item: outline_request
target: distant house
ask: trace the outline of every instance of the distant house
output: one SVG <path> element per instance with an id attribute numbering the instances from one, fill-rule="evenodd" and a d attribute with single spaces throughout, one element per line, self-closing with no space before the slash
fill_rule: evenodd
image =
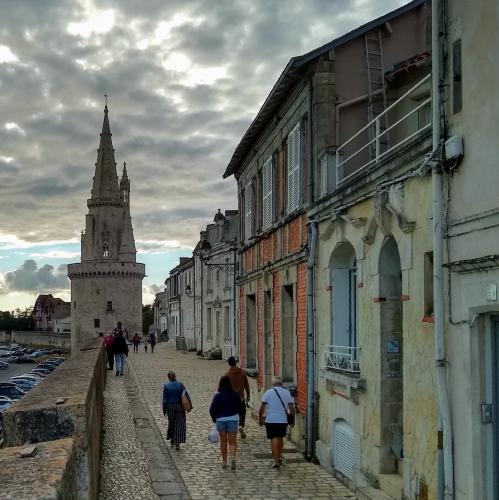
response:
<path id="1" fill-rule="evenodd" d="M 67 332 L 71 331 L 71 303 L 63 301 L 62 299 L 55 297 L 51 294 L 46 295 L 39 295 L 35 303 L 33 314 L 35 322 L 35 329 L 41 331 Z"/>

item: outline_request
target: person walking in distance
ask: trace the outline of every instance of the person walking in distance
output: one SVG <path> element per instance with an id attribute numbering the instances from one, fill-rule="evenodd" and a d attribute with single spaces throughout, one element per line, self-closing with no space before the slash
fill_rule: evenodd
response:
<path id="1" fill-rule="evenodd" d="M 224 374 L 219 381 L 218 391 L 213 398 L 209 411 L 212 419 L 216 426 L 220 436 L 220 448 L 223 462 L 222 467 L 227 469 L 228 446 L 231 458 L 231 469 L 236 470 L 237 434 L 241 401 L 240 396 L 234 391 L 229 377 Z"/>
<path id="2" fill-rule="evenodd" d="M 113 333 L 110 329 L 106 334 L 104 338 L 104 347 L 105 345 L 108 360 L 109 370 L 113 370 L 114 366 L 114 354 L 112 348 L 114 338 L 113 337 Z"/>
<path id="3" fill-rule="evenodd" d="M 135 333 L 132 339 L 133 347 L 133 351 L 134 353 L 138 353 L 138 351 L 140 343 L 140 338 L 138 334 L 136 333 Z"/>
<path id="4" fill-rule="evenodd" d="M 267 390 L 264 394 L 259 412 L 259 426 L 265 424 L 267 437 L 271 442 L 271 446 L 274 462 L 270 468 L 278 469 L 282 463 L 283 438 L 287 435 L 286 434 L 288 424 L 294 426 L 295 407 L 293 398 L 288 390 L 282 386 L 282 381 L 281 377 L 273 377 L 273 387 Z"/>
<path id="5" fill-rule="evenodd" d="M 244 370 L 237 366 L 236 360 L 234 356 L 230 356 L 228 359 L 229 370 L 224 375 L 229 377 L 233 390 L 238 394 L 240 398 L 239 423 L 239 431 L 242 439 L 246 438 L 245 428 L 246 410 L 246 404 L 250 397 L 250 390 L 248 378 Z M 246 400 L 245 397 L 245 392 L 246 394 Z"/>
<path id="6" fill-rule="evenodd" d="M 186 442 L 186 411 L 182 403 L 182 396 L 184 395 L 190 400 L 185 388 L 184 384 L 177 380 L 175 372 L 169 371 L 167 375 L 168 380 L 163 387 L 163 395 L 162 399 L 163 413 L 168 418 L 167 439 L 170 441 L 171 447 L 178 451 L 181 444 Z"/>
<path id="7" fill-rule="evenodd" d="M 128 355 L 129 349 L 125 338 L 123 332 L 120 327 L 117 331 L 113 339 L 112 350 L 114 354 L 115 359 L 116 371 L 116 375 L 124 375 L 125 367 L 125 360 Z M 122 325 L 119 322 L 118 325 Z"/>
<path id="8" fill-rule="evenodd" d="M 149 335 L 149 343 L 151 347 L 151 354 L 152 352 L 153 354 L 156 343 L 156 336 L 154 332 L 152 330 Z"/>

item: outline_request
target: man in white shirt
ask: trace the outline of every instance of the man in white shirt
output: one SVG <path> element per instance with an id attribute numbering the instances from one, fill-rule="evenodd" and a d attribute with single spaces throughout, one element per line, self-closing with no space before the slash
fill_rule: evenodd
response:
<path id="1" fill-rule="evenodd" d="M 273 377 L 273 387 L 265 392 L 262 400 L 262 404 L 259 411 L 259 426 L 265 423 L 267 438 L 271 440 L 271 445 L 274 462 L 270 468 L 279 469 L 281 462 L 282 464 L 281 456 L 283 448 L 283 439 L 286 435 L 288 420 L 288 414 L 294 416 L 295 412 L 294 400 L 289 391 L 282 386 L 282 381 L 281 377 Z"/>

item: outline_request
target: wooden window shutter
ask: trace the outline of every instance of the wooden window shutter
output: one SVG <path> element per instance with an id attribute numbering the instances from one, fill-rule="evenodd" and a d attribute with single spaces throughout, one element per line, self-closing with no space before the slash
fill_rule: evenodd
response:
<path id="1" fill-rule="evenodd" d="M 287 143 L 288 173 L 287 171 L 287 210 L 289 214 L 300 206 L 301 196 L 301 139 L 300 122 L 298 122 L 291 131 L 288 136 Z"/>
<path id="2" fill-rule="evenodd" d="M 265 162 L 263 166 L 262 173 L 262 181 L 263 186 L 262 193 L 263 217 L 263 222 L 262 227 L 264 230 L 270 227 L 273 221 L 273 171 L 272 156 L 270 156 Z"/>

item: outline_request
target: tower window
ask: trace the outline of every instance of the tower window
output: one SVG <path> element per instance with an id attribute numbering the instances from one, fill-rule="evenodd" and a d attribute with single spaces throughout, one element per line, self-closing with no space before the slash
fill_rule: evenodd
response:
<path id="1" fill-rule="evenodd" d="M 107 309 L 106 309 L 108 312 L 113 311 L 112 301 L 107 301 Z"/>
<path id="2" fill-rule="evenodd" d="M 103 256 L 104 258 L 108 258 L 109 256 L 109 246 L 107 242 L 105 242 L 103 246 Z"/>
<path id="3" fill-rule="evenodd" d="M 76 309 L 76 301 L 74 301 L 73 304 L 74 309 Z"/>
<path id="4" fill-rule="evenodd" d="M 100 319 L 96 318 L 95 320 L 94 318 L 94 328 L 100 328 Z"/>

